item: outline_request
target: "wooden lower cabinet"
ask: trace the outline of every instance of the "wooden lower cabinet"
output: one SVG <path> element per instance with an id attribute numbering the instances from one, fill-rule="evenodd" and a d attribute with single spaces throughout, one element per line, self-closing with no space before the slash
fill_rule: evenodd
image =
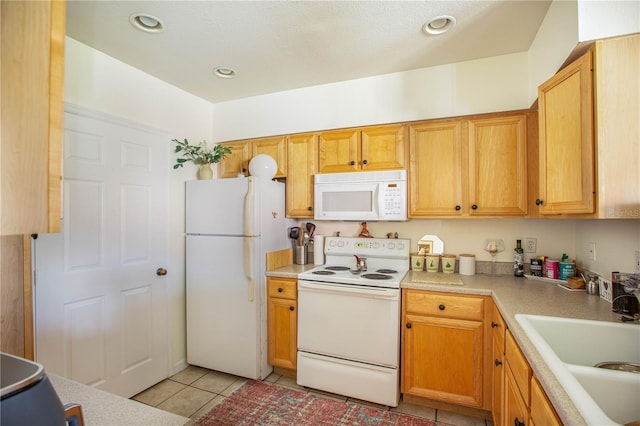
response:
<path id="1" fill-rule="evenodd" d="M 525 401 L 521 394 L 509 365 L 507 362 L 505 370 L 504 393 L 504 414 L 503 423 L 504 425 L 523 426 L 527 425 L 529 420 L 528 411 L 528 401 Z"/>
<path id="2" fill-rule="evenodd" d="M 535 377 L 532 377 L 531 384 L 530 424 L 539 426 L 561 426 L 562 424 L 557 414 L 553 408 L 539 382 Z"/>
<path id="3" fill-rule="evenodd" d="M 492 382 L 492 414 L 494 426 L 501 426 L 503 421 L 504 405 L 503 397 L 504 389 L 505 371 L 506 367 L 505 362 L 505 342 L 506 324 L 494 303 L 492 311 L 491 324 L 493 339 L 493 356 L 492 367 L 493 371 Z"/>
<path id="4" fill-rule="evenodd" d="M 542 425 L 547 426 L 562 426 L 561 422 L 538 380 L 533 374 L 529 365 L 510 332 L 506 330 L 505 341 L 505 354 L 503 392 L 502 408 L 503 414 L 501 422 L 494 424 L 506 426 Z M 494 414 L 494 423 L 496 418 Z"/>
<path id="5" fill-rule="evenodd" d="M 441 293 L 404 289 L 402 307 L 403 316 L 402 327 L 402 367 L 401 388 L 402 394 L 468 407 L 488 410 L 491 406 L 490 387 L 485 386 L 492 381 L 484 373 L 490 371 L 486 366 L 490 362 L 491 339 L 485 328 L 485 310 L 490 300 L 481 296 L 463 296 Z"/>
<path id="6" fill-rule="evenodd" d="M 295 374 L 297 366 L 297 280 L 289 278 L 267 277 L 267 313 L 268 335 L 268 361 L 271 366 L 283 368 Z"/>

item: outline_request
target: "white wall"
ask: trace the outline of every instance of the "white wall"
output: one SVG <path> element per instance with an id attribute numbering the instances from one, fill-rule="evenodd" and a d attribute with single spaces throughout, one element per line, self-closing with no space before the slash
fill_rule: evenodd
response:
<path id="1" fill-rule="evenodd" d="M 72 39 L 67 36 L 65 51 L 65 86 L 64 101 L 149 126 L 168 133 L 167 150 L 174 151 L 169 139 L 186 138 L 192 141 L 212 140 L 211 120 L 213 107 L 209 102 L 187 93 Z M 170 305 L 170 334 L 172 351 L 171 358 L 174 371 L 178 369 L 186 362 L 185 320 L 184 303 L 184 181 L 194 179 L 195 167 L 189 165 L 177 171 L 170 170 L 173 163 L 166 165 L 170 177 L 169 200 L 169 259 L 167 267 L 168 294 Z"/>
<path id="2" fill-rule="evenodd" d="M 581 42 L 640 32 L 640 1 L 634 0 L 610 0 L 604 1 L 582 0 L 578 0 L 579 39 Z"/>
<path id="3" fill-rule="evenodd" d="M 214 104 L 213 122 L 215 142 L 255 137 L 348 127 L 353 126 L 408 121 L 495 111 L 530 108 L 527 85 L 528 77 L 528 65 L 526 52 L 496 57 L 328 84 Z"/>
<path id="4" fill-rule="evenodd" d="M 634 272 L 635 251 L 640 249 L 640 220 L 588 220 L 576 222 L 576 250 L 581 254 L 586 268 L 606 278 L 611 279 L 611 272 Z M 590 260 L 588 254 L 588 243 L 596 243 L 596 260 Z"/>
<path id="5" fill-rule="evenodd" d="M 538 96 L 537 89 L 540 84 L 555 74 L 578 43 L 578 5 L 576 0 L 569 0 L 565 1 L 555 1 L 551 4 L 535 38 L 529 50 L 529 97 L 533 102 Z"/>

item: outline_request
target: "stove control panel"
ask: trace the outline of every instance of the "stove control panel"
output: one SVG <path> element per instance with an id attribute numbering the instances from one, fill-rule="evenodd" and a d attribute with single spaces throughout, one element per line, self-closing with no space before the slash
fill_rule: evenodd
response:
<path id="1" fill-rule="evenodd" d="M 389 257 L 409 258 L 410 246 L 410 239 L 393 239 L 371 238 L 331 237 L 325 237 L 325 254 L 330 255 L 353 255 Z"/>

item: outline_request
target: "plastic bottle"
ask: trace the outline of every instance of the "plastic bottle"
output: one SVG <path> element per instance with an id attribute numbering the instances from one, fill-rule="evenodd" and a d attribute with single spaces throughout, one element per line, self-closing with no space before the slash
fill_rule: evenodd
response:
<path id="1" fill-rule="evenodd" d="M 524 252 L 521 244 L 521 240 L 517 240 L 516 247 L 514 250 L 514 276 L 519 277 L 524 277 Z"/>

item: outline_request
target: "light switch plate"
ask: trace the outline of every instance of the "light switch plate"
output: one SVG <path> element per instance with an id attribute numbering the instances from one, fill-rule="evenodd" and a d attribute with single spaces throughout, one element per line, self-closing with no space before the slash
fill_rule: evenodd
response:
<path id="1" fill-rule="evenodd" d="M 605 279 L 601 277 L 598 277 L 599 285 L 599 289 L 600 297 L 609 302 L 610 303 L 612 303 L 612 284 L 610 280 Z"/>

